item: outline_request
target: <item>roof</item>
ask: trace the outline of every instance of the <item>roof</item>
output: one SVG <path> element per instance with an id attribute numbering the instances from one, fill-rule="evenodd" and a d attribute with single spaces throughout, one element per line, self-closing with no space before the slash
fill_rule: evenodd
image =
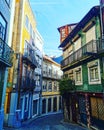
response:
<path id="1" fill-rule="evenodd" d="M 51 63 L 55 64 L 55 65 L 60 67 L 60 64 L 54 61 L 53 59 L 46 55 L 45 56 L 44 54 L 43 59 Z"/>
<path id="2" fill-rule="evenodd" d="M 98 15 L 100 12 L 100 7 L 99 6 L 95 6 L 91 8 L 91 9 L 83 18 L 76 26 L 67 37 L 60 45 L 59 48 L 61 48 L 65 47 L 68 43 L 80 30 L 85 27 L 85 26 L 93 17 Z"/>
<path id="3" fill-rule="evenodd" d="M 65 28 L 67 26 L 72 26 L 78 24 L 76 23 L 71 23 L 73 24 L 68 24 L 57 28 L 60 33 L 60 28 Z"/>

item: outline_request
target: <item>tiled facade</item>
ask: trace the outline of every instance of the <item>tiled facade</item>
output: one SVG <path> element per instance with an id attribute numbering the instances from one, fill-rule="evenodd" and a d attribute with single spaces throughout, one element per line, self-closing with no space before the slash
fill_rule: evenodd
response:
<path id="1" fill-rule="evenodd" d="M 65 40 L 61 42 L 60 46 L 63 50 L 63 55 L 64 59 L 61 63 L 62 71 L 63 69 L 64 74 L 75 81 L 76 91 L 72 96 L 72 105 L 71 103 L 72 109 L 72 117 L 73 121 L 87 125 L 88 127 L 95 126 L 101 128 L 99 127 L 103 127 L 104 121 L 104 100 L 103 96 L 104 86 L 104 75 L 103 77 L 104 69 L 104 50 L 103 46 L 104 42 L 101 38 L 101 27 L 100 10 L 99 6 L 94 6 L 84 17 L 74 28 L 68 35 L 65 39 Z M 60 28 L 58 28 L 61 36 L 63 34 L 60 32 Z"/>

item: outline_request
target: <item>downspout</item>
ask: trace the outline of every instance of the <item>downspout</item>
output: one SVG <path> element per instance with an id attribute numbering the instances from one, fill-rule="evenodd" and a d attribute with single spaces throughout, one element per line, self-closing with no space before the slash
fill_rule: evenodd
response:
<path id="1" fill-rule="evenodd" d="M 104 24 L 104 0 L 100 0 L 100 14 L 101 26 L 101 38 L 104 39 L 104 26 L 103 28 Z"/>
<path id="2" fill-rule="evenodd" d="M 19 52 L 18 57 L 18 64 L 17 77 L 17 86 L 18 96 L 17 109 L 20 109 L 20 99 L 21 89 L 20 91 L 21 86 L 21 82 L 22 68 L 22 56 Z"/>

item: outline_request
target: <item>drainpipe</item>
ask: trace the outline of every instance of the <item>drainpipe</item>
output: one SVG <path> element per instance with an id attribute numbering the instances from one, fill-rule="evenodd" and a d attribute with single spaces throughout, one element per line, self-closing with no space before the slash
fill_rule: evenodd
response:
<path id="1" fill-rule="evenodd" d="M 101 43 L 102 43 L 101 47 L 104 48 L 104 44 L 103 46 L 104 42 L 104 0 L 100 0 L 100 13 L 101 27 L 101 39 L 102 37 Z M 104 99 L 104 86 L 103 88 L 103 101 Z M 104 58 L 102 58 L 102 63 L 104 64 Z M 104 66 L 103 67 L 103 73 L 104 71 Z M 103 80 L 104 80 L 104 79 L 103 78 Z"/>
<path id="2" fill-rule="evenodd" d="M 20 109 L 20 92 L 21 82 L 22 68 L 22 56 L 19 52 L 18 54 L 18 68 L 17 72 L 18 70 L 17 75 L 17 86 L 18 96 L 17 109 Z"/>
<path id="3" fill-rule="evenodd" d="M 101 38 L 104 39 L 104 0 L 100 0 L 100 14 L 101 26 Z"/>

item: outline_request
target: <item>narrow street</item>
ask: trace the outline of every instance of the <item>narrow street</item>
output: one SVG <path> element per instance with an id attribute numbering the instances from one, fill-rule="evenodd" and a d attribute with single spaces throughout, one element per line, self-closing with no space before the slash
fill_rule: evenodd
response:
<path id="1" fill-rule="evenodd" d="M 21 128 L 15 128 L 17 129 L 11 128 L 4 128 L 4 130 L 87 130 L 87 128 L 84 128 L 75 124 L 63 123 L 63 118 L 62 114 L 55 114 L 57 115 L 52 115 L 46 116 L 36 119 L 32 120 L 28 122 L 23 123 Z"/>

